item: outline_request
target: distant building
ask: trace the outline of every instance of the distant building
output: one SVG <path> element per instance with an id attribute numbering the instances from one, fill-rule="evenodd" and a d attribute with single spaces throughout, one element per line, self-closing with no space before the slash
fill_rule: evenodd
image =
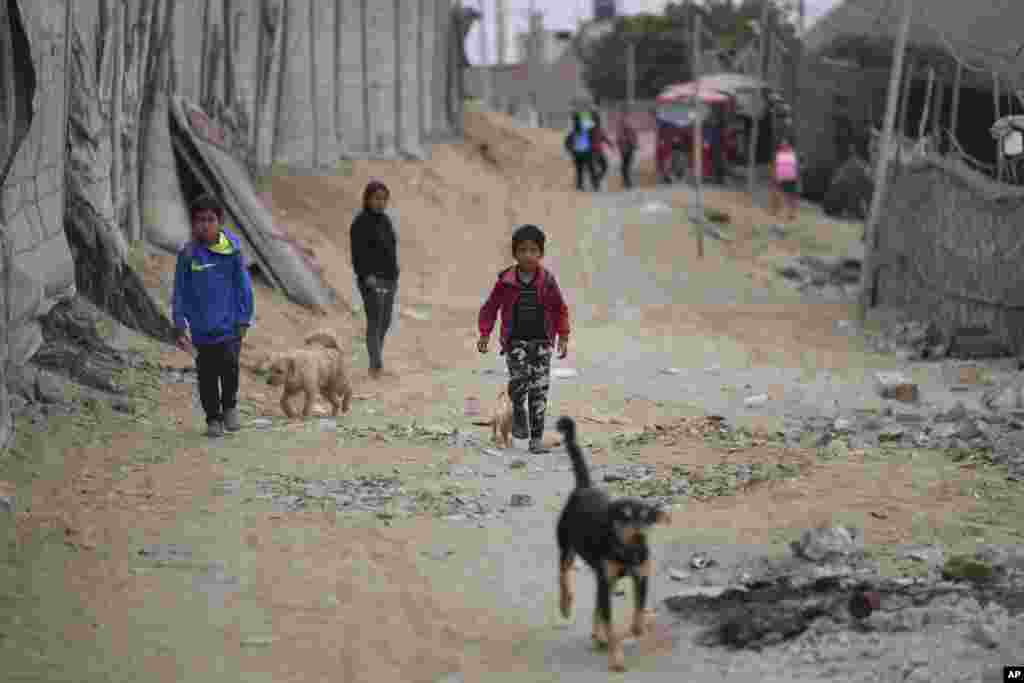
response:
<path id="1" fill-rule="evenodd" d="M 537 60 L 532 64 L 528 59 L 529 33 L 517 36 L 518 62 L 513 64 L 469 67 L 466 76 L 467 96 L 479 98 L 485 91 L 482 78 L 490 78 L 490 100 L 487 104 L 492 109 L 529 120 L 531 111 L 536 113 L 539 124 L 543 127 L 560 129 L 568 127 L 575 100 L 590 101 L 591 97 L 583 81 L 583 66 L 573 47 L 572 34 L 566 31 L 536 31 L 538 41 Z"/>

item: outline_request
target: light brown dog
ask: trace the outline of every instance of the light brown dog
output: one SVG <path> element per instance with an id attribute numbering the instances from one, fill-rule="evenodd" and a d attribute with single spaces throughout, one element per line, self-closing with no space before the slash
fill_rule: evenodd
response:
<path id="1" fill-rule="evenodd" d="M 268 383 L 272 386 L 283 386 L 280 404 L 284 413 L 291 419 L 297 416 L 291 405 L 291 398 L 301 393 L 306 396 L 301 416 L 309 418 L 317 394 L 322 395 L 333 406 L 332 415 L 337 416 L 339 412 L 347 413 L 350 406 L 352 391 L 347 375 L 341 347 L 334 332 L 319 330 L 304 338 L 305 347 L 279 354 L 273 354 L 270 358 Z"/>
<path id="2" fill-rule="evenodd" d="M 492 430 L 492 435 L 494 444 L 507 448 L 512 446 L 513 409 L 506 390 L 502 390 L 497 397 L 497 401 L 491 422 Z"/>

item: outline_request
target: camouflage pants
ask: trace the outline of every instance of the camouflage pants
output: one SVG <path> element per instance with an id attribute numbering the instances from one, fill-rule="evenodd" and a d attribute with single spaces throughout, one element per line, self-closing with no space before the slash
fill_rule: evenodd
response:
<path id="1" fill-rule="evenodd" d="M 544 430 L 548 391 L 550 384 L 550 374 L 552 347 L 547 341 L 511 341 L 506 352 L 506 360 L 509 372 L 508 396 L 518 419 L 522 420 L 524 399 L 527 405 L 529 430 L 532 439 L 539 440 Z"/>

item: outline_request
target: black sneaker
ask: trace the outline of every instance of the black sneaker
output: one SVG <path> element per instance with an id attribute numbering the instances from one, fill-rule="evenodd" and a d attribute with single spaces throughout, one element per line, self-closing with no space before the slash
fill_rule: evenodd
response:
<path id="1" fill-rule="evenodd" d="M 208 423 L 206 435 L 211 438 L 218 438 L 223 437 L 225 433 L 224 424 L 222 421 L 214 420 Z"/>
<path id="2" fill-rule="evenodd" d="M 518 410 L 513 409 L 513 423 L 512 434 L 515 439 L 525 439 L 529 438 L 529 435 L 526 412 L 522 410 Z"/>

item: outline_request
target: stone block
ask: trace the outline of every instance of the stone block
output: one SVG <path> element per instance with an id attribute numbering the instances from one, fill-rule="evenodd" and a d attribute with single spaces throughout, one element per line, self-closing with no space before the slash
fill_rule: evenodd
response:
<path id="1" fill-rule="evenodd" d="M 917 385 L 901 373 L 895 372 L 891 373 L 875 373 L 877 392 L 884 398 L 908 402 L 916 402 L 919 398 L 919 390 Z"/>

